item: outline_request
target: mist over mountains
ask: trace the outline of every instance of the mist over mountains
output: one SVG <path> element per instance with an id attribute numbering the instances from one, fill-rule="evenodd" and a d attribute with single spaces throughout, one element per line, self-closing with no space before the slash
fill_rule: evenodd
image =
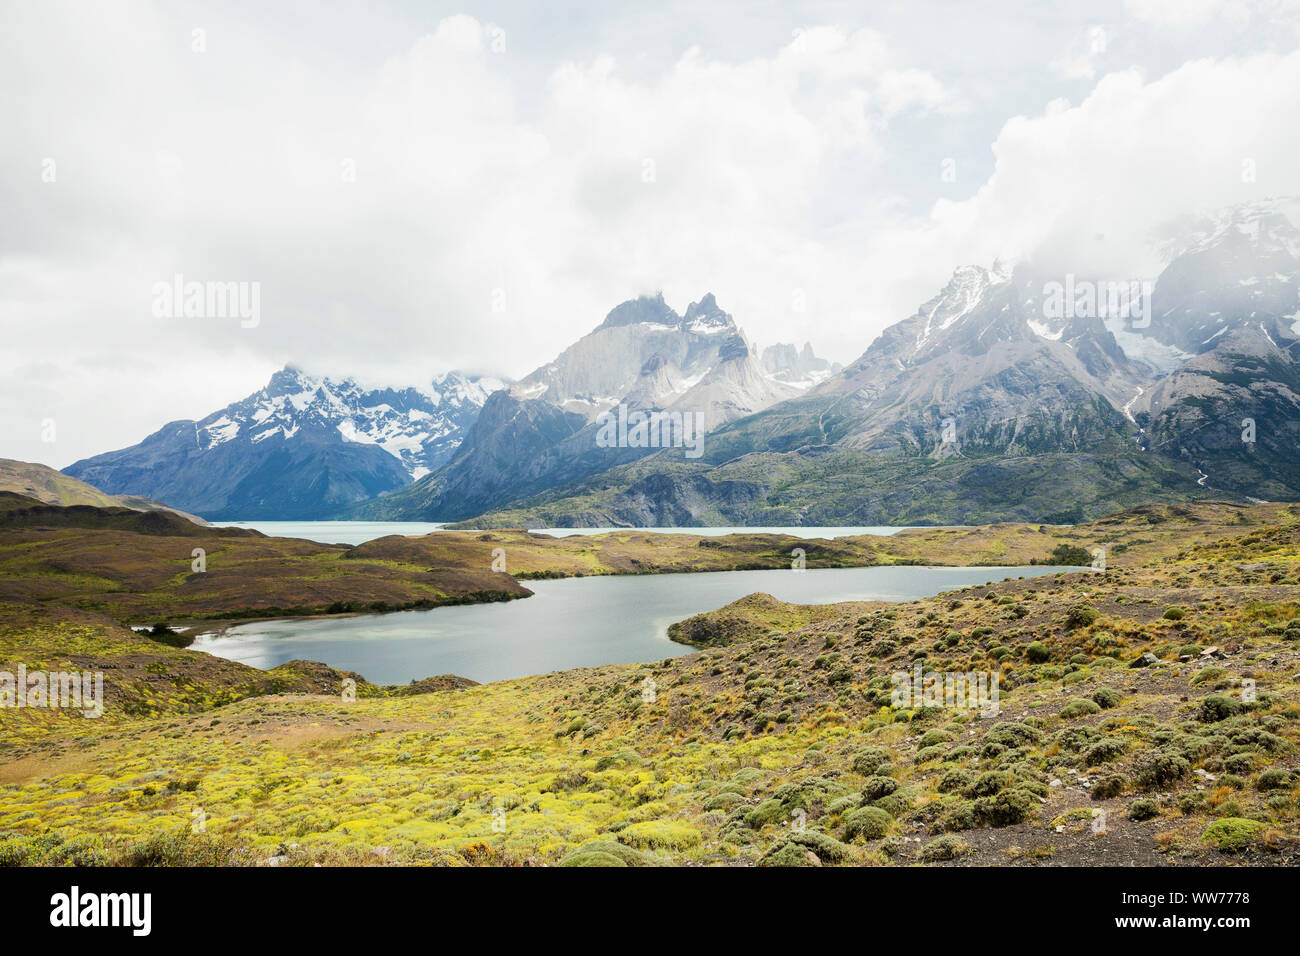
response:
<path id="1" fill-rule="evenodd" d="M 1300 367 L 1300 237 L 1291 200 L 1250 203 L 1188 222 L 1157 277 L 1046 275 L 1029 262 L 963 266 L 911 316 L 889 327 L 844 369 L 817 357 L 810 345 L 775 344 L 760 350 L 709 293 L 678 314 L 658 295 L 624 301 L 586 335 L 515 383 L 450 373 L 425 388 L 369 389 L 284 368 L 263 390 L 198 422 L 171 422 L 136 446 L 77 462 L 65 471 L 108 492 L 145 495 L 213 519 L 350 517 L 544 526 L 630 525 L 964 523 L 1014 518 L 1071 520 L 1150 500 L 1212 496 L 1285 500 L 1300 494 Z M 662 416 L 699 424 L 707 437 L 698 450 L 601 439 L 603 426 L 614 416 Z"/>

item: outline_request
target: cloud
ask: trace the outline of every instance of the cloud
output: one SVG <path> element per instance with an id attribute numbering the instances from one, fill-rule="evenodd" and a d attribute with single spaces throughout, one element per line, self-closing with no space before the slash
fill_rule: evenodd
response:
<path id="1" fill-rule="evenodd" d="M 1072 272 L 1152 270 L 1151 235 L 1161 221 L 1193 208 L 1298 191 L 1295 130 L 1300 53 L 1195 59 L 1163 74 L 1113 69 L 1111 54 L 1081 45 L 1071 73 L 1091 90 L 1075 104 L 1046 95 L 992 135 L 993 173 L 976 183 L 962 166 L 963 197 L 909 206 L 908 195 L 939 195 L 940 160 L 985 92 L 979 84 L 950 82 L 934 58 L 914 59 L 875 29 L 805 27 L 749 56 L 725 58 L 687 47 L 661 65 L 626 62 L 593 49 L 529 73 L 516 61 L 523 39 L 468 15 L 449 17 L 386 58 L 345 62 L 212 8 L 7 5 L 0 15 L 0 83 L 25 93 L 0 105 L 0 209 L 0 310 L 8 345 L 0 360 L 0 455 L 65 463 L 134 441 L 171 419 L 201 416 L 255 389 L 283 362 L 380 381 L 417 382 L 455 366 L 519 375 L 549 359 L 629 296 L 659 290 L 679 309 L 710 290 L 760 344 L 811 340 L 820 352 L 845 361 L 934 292 L 957 265 L 1014 255 Z M 152 287 L 179 274 L 195 280 L 260 282 L 263 320 L 253 330 L 223 319 L 156 319 L 151 310 Z M 62 422 L 56 447 L 39 443 L 44 418 Z M 1242 181 L 1247 159 L 1258 176 Z"/>
<path id="2" fill-rule="evenodd" d="M 659 75 L 633 78 L 607 55 L 557 64 L 534 111 L 522 114 L 501 30 L 466 15 L 452 16 L 371 72 L 331 74 L 244 23 L 206 11 L 187 20 L 141 5 L 126 24 L 117 12 L 56 7 L 49 15 L 9 8 L 5 32 L 21 37 L 0 79 L 37 90 L 27 108 L 6 108 L 0 154 L 0 196 L 11 220 L 0 245 L 0 316 L 20 329 L 8 369 L 41 367 L 47 391 L 74 396 L 92 422 L 95 446 L 32 447 L 30 438 L 50 399 L 6 407 L 20 448 L 62 460 L 132 440 L 166 420 L 211 411 L 215 386 L 227 388 L 222 404 L 289 359 L 322 370 L 417 382 L 453 365 L 526 372 L 596 325 L 611 306 L 633 295 L 662 288 L 679 307 L 712 289 L 743 319 L 749 310 L 772 340 L 791 310 L 769 305 L 823 276 L 826 251 L 808 222 L 830 166 L 850 162 L 866 172 L 881 155 L 880 136 L 892 119 L 942 109 L 951 97 L 935 76 L 892 57 L 884 38 L 868 30 L 808 29 L 766 56 L 725 63 L 690 48 Z M 151 289 L 179 274 L 188 280 L 259 282 L 263 319 L 254 330 L 232 321 L 156 318 L 150 308 Z M 186 389 L 159 368 L 182 368 L 195 385 Z M 86 356 L 112 356 L 90 375 Z M 41 181 L 47 156 L 57 175 Z"/>
<path id="3" fill-rule="evenodd" d="M 1300 193 L 1300 168 L 1292 160 L 1300 146 L 1300 129 L 1276 119 L 1300 111 L 1300 51 L 1283 56 L 1268 54 L 1221 60 L 1207 59 L 1190 62 L 1164 76 L 1148 81 L 1136 70 L 1107 74 L 1078 106 L 1057 102 L 1037 117 L 1018 117 L 1008 121 L 992 147 L 997 158 L 996 171 L 971 199 L 959 203 L 939 202 L 934 211 L 934 232 L 951 236 L 965 255 L 979 261 L 995 254 L 1033 258 L 1047 267 L 1128 275 L 1134 270 L 1155 270 L 1161 265 L 1154 240 L 1163 223 L 1188 213 L 1265 197 Z"/>

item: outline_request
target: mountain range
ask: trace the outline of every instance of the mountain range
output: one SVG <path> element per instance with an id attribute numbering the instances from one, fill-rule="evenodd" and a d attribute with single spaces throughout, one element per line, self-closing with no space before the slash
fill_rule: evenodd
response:
<path id="1" fill-rule="evenodd" d="M 211 518 L 318 517 L 459 521 L 472 526 L 530 526 L 971 523 L 1011 519 L 1071 521 L 1148 501 L 1203 498 L 1292 499 L 1300 495 L 1300 237 L 1292 201 L 1269 201 L 1187 219 L 1169 241 L 1167 263 L 1155 278 L 1058 275 L 1027 262 L 959 267 L 939 293 L 877 337 L 860 357 L 843 369 L 791 344 L 758 349 L 710 293 L 678 314 L 656 295 L 626 301 L 557 357 L 512 384 L 449 374 L 429 389 L 370 390 L 285 368 L 262 391 L 199 422 L 173 422 L 134 447 L 78 462 L 66 471 L 107 491 L 147 495 Z M 698 429 L 698 442 L 636 440 L 638 421 Z"/>
<path id="2" fill-rule="evenodd" d="M 319 378 L 290 365 L 274 374 L 263 389 L 202 419 L 172 421 L 136 445 L 78 461 L 63 471 L 110 494 L 127 492 L 161 500 L 212 520 L 322 518 L 350 504 L 405 486 L 451 458 L 490 393 L 506 385 L 502 380 L 450 372 L 423 388 L 367 388 L 350 379 Z"/>
<path id="3" fill-rule="evenodd" d="M 1050 275 L 1029 264 L 959 267 L 945 287 L 908 318 L 886 329 L 856 361 L 803 394 L 723 425 L 711 434 L 698 461 L 669 450 L 498 507 L 472 521 L 480 526 L 718 525 L 966 523 L 1014 519 L 1070 521 L 1149 501 L 1218 498 L 1294 499 L 1300 492 L 1300 236 L 1293 223 L 1294 203 L 1268 202 L 1238 207 L 1186 223 L 1165 267 L 1153 281 Z M 1071 292 L 1064 309 L 1060 289 Z"/>
<path id="4" fill-rule="evenodd" d="M 709 293 L 677 315 L 660 296 L 635 298 L 612 309 L 599 326 L 556 357 L 509 387 L 491 395 L 452 460 L 409 487 L 355 508 L 354 516 L 387 520 L 401 514 L 438 515 L 437 520 L 465 519 L 506 502 L 578 481 L 654 453 L 654 448 L 600 441 L 602 426 L 618 410 L 621 415 L 657 413 L 680 416 L 704 433 L 795 397 L 836 373 L 838 367 L 817 359 L 808 345 L 799 353 L 792 346 L 776 345 L 761 354 Z"/>

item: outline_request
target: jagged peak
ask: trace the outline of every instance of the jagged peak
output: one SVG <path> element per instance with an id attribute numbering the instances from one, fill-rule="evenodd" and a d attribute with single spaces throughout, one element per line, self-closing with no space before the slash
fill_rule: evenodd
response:
<path id="1" fill-rule="evenodd" d="M 677 325 L 680 321 L 680 316 L 665 303 L 662 292 L 658 292 L 654 295 L 643 295 L 623 302 L 611 309 L 595 331 L 611 328 L 634 325 L 644 322 L 661 325 Z"/>
<path id="2" fill-rule="evenodd" d="M 1300 231 L 1295 224 L 1300 218 L 1300 197 L 1282 196 L 1264 198 L 1212 209 L 1201 210 L 1165 224 L 1162 249 L 1167 259 L 1206 251 L 1225 242 L 1247 242 L 1258 247 L 1283 249 L 1293 256 L 1300 257 Z"/>
<path id="3" fill-rule="evenodd" d="M 719 332 L 739 332 L 738 328 L 732 316 L 718 306 L 714 294 L 710 292 L 705 294 L 700 300 L 689 305 L 681 321 L 681 326 L 684 330 L 700 334 L 711 334 Z"/>

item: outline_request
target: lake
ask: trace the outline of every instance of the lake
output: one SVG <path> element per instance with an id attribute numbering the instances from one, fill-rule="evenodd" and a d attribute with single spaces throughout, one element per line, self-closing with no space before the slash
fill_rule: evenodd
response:
<path id="1" fill-rule="evenodd" d="M 221 526 L 255 529 L 270 536 L 300 538 L 324 543 L 358 545 L 386 535 L 423 535 L 435 532 L 446 526 L 442 523 L 422 522 L 349 521 L 255 521 L 213 522 Z M 556 528 L 532 529 L 537 533 L 561 537 L 572 535 L 593 535 L 616 531 L 630 531 L 654 533 L 675 533 L 708 536 L 747 533 L 783 534 L 803 538 L 832 538 L 868 534 L 886 536 L 893 534 L 909 526 L 815 527 L 718 527 L 696 528 L 675 527 L 659 528 L 648 527 L 628 528 Z"/>
<path id="2" fill-rule="evenodd" d="M 753 592 L 766 592 L 786 602 L 814 604 L 853 600 L 903 601 L 1019 576 L 1032 577 L 1076 569 L 1049 566 L 996 568 L 944 568 L 906 566 L 838 569 L 740 571 L 591 577 L 523 582 L 535 596 L 503 603 L 468 605 L 376 615 L 254 622 L 230 627 L 223 636 L 201 635 L 192 648 L 265 669 L 296 659 L 318 660 L 338 669 L 356 671 L 378 684 L 399 684 L 449 672 L 483 682 L 580 667 L 653 661 L 694 651 L 667 639 L 667 626 L 692 615 L 720 607 Z"/>

